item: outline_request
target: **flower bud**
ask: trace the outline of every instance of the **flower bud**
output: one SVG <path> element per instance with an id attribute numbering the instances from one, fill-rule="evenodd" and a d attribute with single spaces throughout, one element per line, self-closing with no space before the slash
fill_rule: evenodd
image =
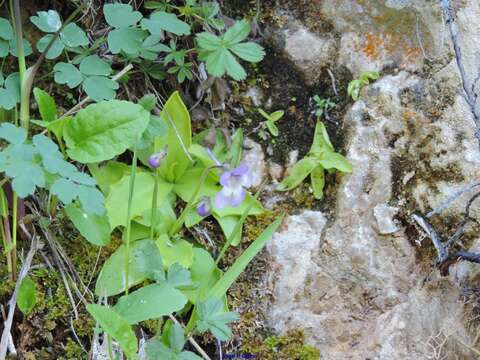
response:
<path id="1" fill-rule="evenodd" d="M 160 151 L 157 153 L 152 154 L 149 158 L 148 162 L 151 167 L 155 169 L 159 167 L 161 167 L 160 166 L 165 158 L 166 158 L 167 152 L 166 146 L 165 148 Z"/>
<path id="2" fill-rule="evenodd" d="M 204 195 L 197 205 L 197 214 L 203 217 L 209 216 L 212 212 L 212 206 L 210 198 Z"/>

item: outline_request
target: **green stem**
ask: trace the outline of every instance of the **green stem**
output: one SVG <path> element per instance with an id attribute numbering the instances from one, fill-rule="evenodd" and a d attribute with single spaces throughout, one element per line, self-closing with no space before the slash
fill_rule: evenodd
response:
<path id="1" fill-rule="evenodd" d="M 186 206 L 178 218 L 175 222 L 171 229 L 170 234 L 171 236 L 179 232 L 185 222 L 185 218 L 188 213 L 195 205 L 199 193 L 201 188 L 204 184 L 210 170 L 221 167 L 218 165 L 214 165 L 207 168 L 203 171 L 199 182 L 194 192 L 188 202 Z"/>
<path id="2" fill-rule="evenodd" d="M 159 178 L 158 173 L 158 169 L 154 169 L 154 177 L 155 179 L 153 192 L 152 205 L 150 221 L 151 221 L 150 232 L 150 239 L 154 239 L 155 228 L 156 222 L 158 196 Z"/>
<path id="3" fill-rule="evenodd" d="M 28 131 L 29 125 L 29 119 L 30 115 L 29 111 L 30 93 L 26 89 L 26 83 L 27 73 L 23 40 L 22 20 L 21 15 L 20 4 L 20 0 L 13 0 L 13 9 L 14 19 L 17 47 L 17 54 L 19 70 L 20 85 L 20 121 L 22 126 Z"/>
<path id="4" fill-rule="evenodd" d="M 107 341 L 108 355 L 110 360 L 115 360 L 113 353 L 112 340 L 111 336 L 107 334 Z"/>
<path id="5" fill-rule="evenodd" d="M 133 200 L 133 196 L 135 181 L 136 172 L 137 164 L 137 141 L 136 139 L 134 146 L 133 156 L 131 168 L 131 174 L 129 186 L 129 192 L 127 212 L 127 216 L 126 239 L 125 237 L 126 245 L 126 250 L 125 273 L 125 294 L 128 295 L 129 275 L 130 250 L 131 226 L 131 209 Z"/>

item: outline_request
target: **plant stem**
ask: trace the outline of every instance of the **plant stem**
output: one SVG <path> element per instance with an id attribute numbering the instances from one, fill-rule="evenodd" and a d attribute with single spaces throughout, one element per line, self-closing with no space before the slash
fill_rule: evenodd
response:
<path id="1" fill-rule="evenodd" d="M 23 40 L 22 20 L 21 15 L 20 4 L 20 0 L 13 0 L 13 7 L 14 19 L 17 47 L 17 52 L 19 71 L 20 85 L 20 121 L 22 126 L 28 131 L 29 125 L 29 116 L 30 118 L 29 109 L 30 95 L 29 91 L 26 91 L 26 79 L 27 73 Z"/>
<path id="2" fill-rule="evenodd" d="M 129 285 L 129 273 L 130 251 L 131 225 L 131 209 L 133 200 L 133 196 L 135 181 L 137 162 L 137 138 L 135 141 L 131 169 L 131 173 L 129 187 L 129 192 L 127 212 L 127 219 L 126 236 L 125 240 L 126 244 L 126 250 L 125 273 L 125 294 L 128 295 Z"/>
<path id="3" fill-rule="evenodd" d="M 17 232 L 18 202 L 18 198 L 17 194 L 13 191 L 13 200 L 12 221 L 12 237 L 13 247 L 11 252 L 12 256 L 12 265 L 13 275 L 15 279 L 16 273 L 16 252 L 17 236 Z"/>
<path id="4" fill-rule="evenodd" d="M 158 196 L 159 178 L 158 173 L 158 169 L 154 169 L 154 185 L 152 201 L 152 205 L 150 221 L 151 222 L 150 231 L 150 239 L 154 239 L 155 228 L 156 222 Z"/>
<path id="5" fill-rule="evenodd" d="M 188 202 L 186 206 L 178 218 L 175 222 L 170 232 L 170 236 L 176 234 L 182 227 L 185 221 L 185 218 L 189 211 L 194 207 L 197 200 L 198 195 L 201 188 L 205 182 L 208 174 L 211 169 L 223 167 L 219 165 L 214 165 L 205 169 L 202 173 L 201 177 L 197 186 L 194 192 Z"/>

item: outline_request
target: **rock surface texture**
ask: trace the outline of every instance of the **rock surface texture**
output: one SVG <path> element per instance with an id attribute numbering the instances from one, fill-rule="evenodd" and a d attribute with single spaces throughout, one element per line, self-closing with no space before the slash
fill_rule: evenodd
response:
<path id="1" fill-rule="evenodd" d="M 283 226 L 267 246 L 275 262 L 272 271 L 275 275 L 274 299 L 269 315 L 270 325 L 280 334 L 292 329 L 304 328 L 310 343 L 320 349 L 322 359 L 394 360 L 399 359 L 473 359 L 479 356 L 470 349 L 480 347 L 474 340 L 479 328 L 475 320 L 476 296 L 465 289 L 478 288 L 479 266 L 462 263 L 452 266 L 449 277 L 442 277 L 435 268 L 435 252 L 429 239 L 412 224 L 411 215 L 415 210 L 424 214 L 440 205 L 446 198 L 467 185 L 480 180 L 480 155 L 471 114 L 461 94 L 460 78 L 450 44 L 450 36 L 442 22 L 441 9 L 435 1 L 412 0 L 364 1 L 360 0 L 312 1 L 313 10 L 303 26 L 289 20 L 283 29 L 272 29 L 277 46 L 282 43 L 284 55 L 312 83 L 318 78 L 310 76 L 312 68 L 319 69 L 346 67 L 355 78 L 364 70 L 379 70 L 381 78 L 363 89 L 358 100 L 350 105 L 338 130 L 348 137 L 343 150 L 354 167 L 353 173 L 343 176 L 338 186 L 336 207 L 331 213 L 307 210 L 287 218 Z M 456 1 L 454 11 L 459 24 L 461 43 L 468 74 L 475 79 L 479 68 L 478 45 L 480 41 L 480 5 L 479 1 Z M 470 192 L 459 198 L 448 209 L 437 216 L 435 222 L 439 232 L 446 237 L 457 227 Z M 470 228 L 462 246 L 479 251 L 478 229 Z M 322 29 L 306 30 L 314 20 L 329 24 Z M 296 14 L 285 1 L 283 13 L 293 18 Z M 329 77 L 323 70 L 320 76 Z"/>

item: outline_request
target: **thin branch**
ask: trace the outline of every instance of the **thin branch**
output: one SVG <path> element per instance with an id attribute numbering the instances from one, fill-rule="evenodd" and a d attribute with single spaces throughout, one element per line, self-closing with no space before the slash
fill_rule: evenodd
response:
<path id="1" fill-rule="evenodd" d="M 9 342 L 11 326 L 12 326 L 14 313 L 16 305 L 16 300 L 20 285 L 22 281 L 25 277 L 30 269 L 33 258 L 37 250 L 38 242 L 37 236 L 33 236 L 31 240 L 31 245 L 29 251 L 20 271 L 18 277 L 14 291 L 12 296 L 9 302 L 9 310 L 8 314 L 7 319 L 4 324 L 4 327 L 0 343 L 0 360 L 5 360 Z"/>
<path id="2" fill-rule="evenodd" d="M 476 183 L 471 184 L 460 190 L 455 193 L 442 202 L 438 207 L 428 213 L 427 212 L 426 218 L 430 218 L 435 215 L 440 213 L 443 211 L 453 203 L 457 198 L 479 186 L 480 186 L 480 182 L 476 182 Z"/>
<path id="3" fill-rule="evenodd" d="M 440 237 L 431 224 L 420 214 L 417 213 L 412 215 L 412 217 L 417 223 L 425 232 L 431 240 L 436 250 L 438 255 L 437 262 L 440 263 L 446 259 L 448 255 L 448 252 L 443 245 Z"/>

